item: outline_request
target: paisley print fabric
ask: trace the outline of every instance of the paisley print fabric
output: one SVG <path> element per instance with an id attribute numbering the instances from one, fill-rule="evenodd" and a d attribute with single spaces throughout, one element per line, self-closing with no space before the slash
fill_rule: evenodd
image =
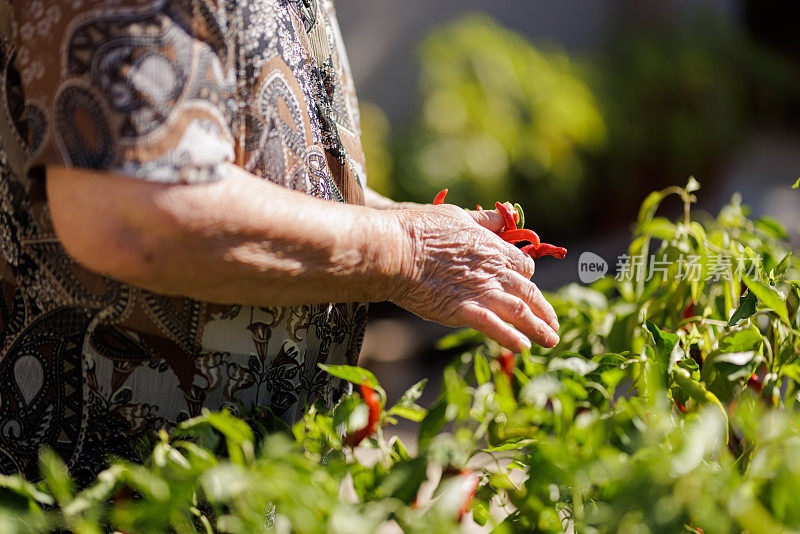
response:
<path id="1" fill-rule="evenodd" d="M 56 237 L 47 210 L 44 166 L 59 165 L 107 171 L 127 177 L 172 184 L 191 184 L 222 179 L 226 163 L 236 163 L 264 179 L 333 202 L 363 203 L 365 182 L 356 96 L 331 0 L 34 0 L 0 0 L 0 176 L 0 471 L 36 476 L 36 456 L 43 445 L 56 449 L 79 480 L 88 480 L 110 455 L 133 458 L 135 438 L 201 413 L 202 408 L 244 410 L 263 405 L 288 421 L 295 421 L 314 401 L 334 402 L 347 386 L 319 371 L 318 362 L 356 364 L 366 322 L 366 304 L 338 304 L 277 308 L 219 305 L 155 294 L 88 271 L 69 257 Z"/>

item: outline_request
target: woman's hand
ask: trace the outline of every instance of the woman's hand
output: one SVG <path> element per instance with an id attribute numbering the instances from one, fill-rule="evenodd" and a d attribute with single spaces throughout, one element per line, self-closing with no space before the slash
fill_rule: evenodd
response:
<path id="1" fill-rule="evenodd" d="M 531 341 L 545 347 L 555 346 L 560 340 L 556 332 L 559 326 L 554 310 L 530 279 L 534 271 L 534 261 L 516 247 L 503 241 L 494 232 L 503 227 L 502 217 L 495 211 L 468 212 L 453 205 L 444 204 L 439 206 L 423 206 L 394 212 L 410 241 L 408 257 L 403 260 L 401 282 L 390 300 L 424 318 L 451 326 L 466 326 L 481 331 L 508 349 L 518 352 L 531 347 Z"/>

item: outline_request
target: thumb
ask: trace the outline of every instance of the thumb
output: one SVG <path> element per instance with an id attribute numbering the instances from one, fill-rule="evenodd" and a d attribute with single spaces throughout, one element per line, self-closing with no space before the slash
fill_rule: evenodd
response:
<path id="1" fill-rule="evenodd" d="M 472 216 L 476 223 L 491 231 L 496 233 L 502 230 L 505 225 L 502 215 L 496 210 L 484 210 L 480 211 L 467 211 Z M 513 210 L 513 208 L 509 203 L 505 203 L 509 208 Z"/>

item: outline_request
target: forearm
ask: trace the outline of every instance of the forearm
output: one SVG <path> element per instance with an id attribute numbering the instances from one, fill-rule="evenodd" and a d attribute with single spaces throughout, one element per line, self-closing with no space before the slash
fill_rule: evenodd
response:
<path id="1" fill-rule="evenodd" d="M 397 203 L 368 187 L 365 190 L 365 202 L 368 207 L 381 210 L 388 209 L 395 209 L 397 204 Z"/>
<path id="2" fill-rule="evenodd" d="M 400 209 L 405 209 L 419 207 L 420 204 L 409 202 L 397 202 L 367 187 L 365 191 L 365 201 L 367 206 L 372 208 L 381 210 Z"/>
<path id="3" fill-rule="evenodd" d="M 274 185 L 231 165 L 231 174 L 217 183 L 198 185 L 158 185 L 64 169 L 56 173 L 71 173 L 68 180 L 95 180 L 85 188 L 95 191 L 96 202 L 108 203 L 126 202 L 125 221 L 104 231 L 108 234 L 102 241 L 116 243 L 111 249 L 124 250 L 117 259 L 109 258 L 88 266 L 122 280 L 159 293 L 185 296 L 211 302 L 268 306 L 379 300 L 390 298 L 389 290 L 400 275 L 408 244 L 398 219 L 389 212 L 324 201 Z M 92 221 L 79 219 L 95 209 L 63 214 L 61 223 L 90 229 Z M 82 257 L 97 257 L 96 252 L 82 250 L 79 243 L 71 253 L 81 262 Z M 112 208 L 107 205 L 98 207 L 101 212 Z"/>
<path id="4" fill-rule="evenodd" d="M 339 302 L 389 300 L 425 318 L 453 326 L 468 326 L 480 330 L 515 352 L 530 347 L 530 340 L 549 347 L 556 344 L 558 323 L 553 310 L 530 279 L 535 267 L 531 258 L 496 235 L 505 222 L 494 210 L 467 212 L 451 204 L 382 210 L 324 201 L 271 184 L 232 165 L 228 176 L 218 182 L 200 185 L 165 185 L 98 173 L 60 168 L 47 168 L 47 196 L 53 226 L 67 252 L 87 268 L 158 293 L 195 298 L 209 302 L 266 306 L 295 305 Z"/>

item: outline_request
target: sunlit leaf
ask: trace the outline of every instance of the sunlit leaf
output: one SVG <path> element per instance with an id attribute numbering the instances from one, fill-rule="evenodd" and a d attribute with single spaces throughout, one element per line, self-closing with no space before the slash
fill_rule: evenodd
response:
<path id="1" fill-rule="evenodd" d="M 642 203 L 638 215 L 638 221 L 640 225 L 652 219 L 664 197 L 663 193 L 659 191 L 655 191 L 650 193 Z"/>
<path id="2" fill-rule="evenodd" d="M 776 278 L 779 279 L 785 276 L 791 265 L 793 255 L 791 251 L 784 255 L 784 257 L 778 263 L 773 270 Z"/>
<path id="3" fill-rule="evenodd" d="M 788 239 L 788 234 L 782 223 L 773 217 L 767 216 L 763 216 L 755 222 L 755 225 L 758 230 L 772 238 L 783 241 Z"/>
<path id="4" fill-rule="evenodd" d="M 180 429 L 187 430 L 203 425 L 209 425 L 218 431 L 235 444 L 240 445 L 246 442 L 252 442 L 253 438 L 252 429 L 242 420 L 233 416 L 227 412 L 214 412 L 206 411 L 203 415 L 180 423 Z"/>
<path id="5" fill-rule="evenodd" d="M 425 449 L 431 443 L 434 438 L 444 427 L 447 422 L 446 415 L 448 405 L 444 402 L 440 401 L 432 408 L 428 412 L 420 424 L 418 441 L 420 449 Z"/>
<path id="6" fill-rule="evenodd" d="M 569 370 L 581 376 L 585 376 L 598 368 L 598 364 L 594 361 L 588 360 L 579 356 L 572 356 L 567 358 L 553 358 L 548 365 L 548 369 L 553 370 Z"/>
<path id="7" fill-rule="evenodd" d="M 40 471 L 45 482 L 48 488 L 57 501 L 63 505 L 69 502 L 72 498 L 75 488 L 75 484 L 71 477 L 63 460 L 53 450 L 47 449 L 40 454 L 39 461 Z"/>
<path id="8" fill-rule="evenodd" d="M 474 371 L 476 379 L 478 384 L 484 384 L 491 380 L 491 370 L 488 362 L 484 356 L 480 353 L 475 355 L 474 362 Z"/>
<path id="9" fill-rule="evenodd" d="M 318 364 L 321 369 L 336 377 L 350 382 L 356 385 L 366 385 L 374 389 L 378 387 L 378 381 L 372 372 L 361 367 L 344 365 L 332 365 Z"/>
<path id="10" fill-rule="evenodd" d="M 439 350 L 450 350 L 465 346 L 466 345 L 480 345 L 485 341 L 485 337 L 481 333 L 469 328 L 463 328 L 465 329 L 460 329 L 440 339 L 436 344 L 436 348 Z"/>
<path id="11" fill-rule="evenodd" d="M 638 229 L 639 233 L 657 238 L 666 241 L 673 239 L 677 232 L 677 226 L 664 217 L 655 217 L 642 223 L 641 223 Z"/>
<path id="12" fill-rule="evenodd" d="M 416 422 L 422 421 L 427 414 L 427 412 L 424 408 L 415 405 L 409 406 L 402 405 L 404 406 L 393 406 L 387 413 L 391 416 L 397 416 Z"/>
<path id="13" fill-rule="evenodd" d="M 784 300 L 776 290 L 760 281 L 745 277 L 744 281 L 747 286 L 755 295 L 761 304 L 771 309 L 787 324 L 789 324 L 788 312 Z"/>
<path id="14" fill-rule="evenodd" d="M 651 334 L 654 341 L 657 361 L 662 364 L 664 371 L 670 362 L 672 354 L 678 343 L 679 337 L 675 334 L 665 332 L 660 329 L 652 322 L 648 320 L 645 324 L 647 329 Z"/>
<path id="15" fill-rule="evenodd" d="M 752 291 L 748 290 L 743 297 L 740 298 L 739 306 L 732 316 L 728 323 L 729 326 L 732 326 L 743 320 L 747 319 L 755 314 L 758 300 Z"/>

